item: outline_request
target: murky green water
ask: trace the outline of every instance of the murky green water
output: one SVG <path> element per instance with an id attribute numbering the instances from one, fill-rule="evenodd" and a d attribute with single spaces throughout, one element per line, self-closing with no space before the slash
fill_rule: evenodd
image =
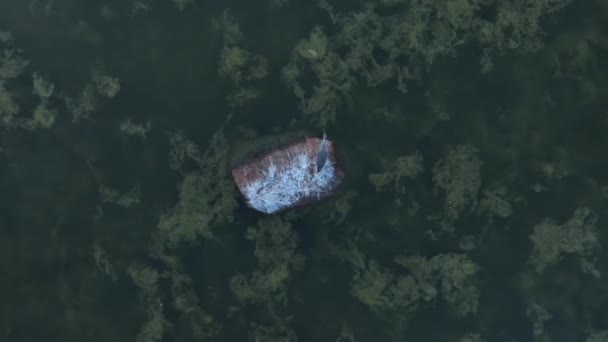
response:
<path id="1" fill-rule="evenodd" d="M 607 107 L 608 1 L 492 0 L 261 1 L 133 0 L 123 1 L 5 0 L 0 5 L 0 341 L 480 341 L 608 341 L 608 255 L 605 248 L 608 194 L 608 112 Z M 298 132 L 321 136 L 324 130 L 339 148 L 347 171 L 345 186 L 332 200 L 269 217 L 247 208 L 230 177 L 230 168 L 244 151 Z"/>

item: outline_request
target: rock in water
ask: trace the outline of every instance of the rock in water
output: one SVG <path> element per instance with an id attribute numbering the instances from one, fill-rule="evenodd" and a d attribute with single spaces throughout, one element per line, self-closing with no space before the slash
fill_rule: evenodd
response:
<path id="1" fill-rule="evenodd" d="M 327 159 L 324 166 L 317 172 L 317 157 L 321 147 L 322 139 L 305 137 L 280 148 L 275 149 L 254 158 L 249 159 L 232 169 L 232 175 L 237 186 L 251 208 L 269 214 L 278 213 L 293 208 L 316 202 L 331 196 L 338 190 L 344 178 L 344 171 L 337 159 L 335 148 L 332 141 L 326 140 Z"/>

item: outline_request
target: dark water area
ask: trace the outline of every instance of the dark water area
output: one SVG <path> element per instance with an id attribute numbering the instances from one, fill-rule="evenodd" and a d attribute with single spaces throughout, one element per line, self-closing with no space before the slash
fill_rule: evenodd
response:
<path id="1" fill-rule="evenodd" d="M 608 259 L 606 225 L 608 221 L 608 63 L 608 1 L 600 0 L 299 1 L 139 0 L 0 0 L 0 341 L 152 341 L 359 342 L 375 341 L 542 342 L 608 341 Z M 321 137 L 324 131 L 338 150 L 347 176 L 341 189 L 330 199 L 273 216 L 250 209 L 231 178 L 231 167 L 301 134 Z"/>

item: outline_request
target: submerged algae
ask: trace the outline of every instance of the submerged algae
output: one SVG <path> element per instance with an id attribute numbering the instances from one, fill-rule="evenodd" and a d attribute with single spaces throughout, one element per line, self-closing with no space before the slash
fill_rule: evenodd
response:
<path id="1" fill-rule="evenodd" d="M 397 275 L 400 273 L 386 268 L 382 268 L 373 260 L 365 261 L 361 259 L 363 263 L 356 266 L 356 272 L 352 290 L 353 295 L 372 309 L 380 313 L 385 312 L 393 312 L 405 318 L 425 303 L 436 302 L 439 297 L 449 303 L 455 313 L 459 316 L 465 316 L 471 314 L 476 314 L 478 306 L 479 290 L 476 283 L 476 275 L 479 268 L 470 258 L 463 254 L 449 254 L 437 255 L 431 258 L 416 256 L 395 256 L 395 263 L 401 266 L 408 271 L 410 275 Z"/>
<path id="2" fill-rule="evenodd" d="M 262 93 L 259 83 L 266 78 L 269 72 L 268 60 L 265 57 L 246 50 L 243 46 L 245 42 L 239 26 L 226 11 L 223 16 L 215 22 L 215 28 L 222 33 L 224 40 L 224 46 L 221 52 L 218 63 L 218 73 L 221 78 L 229 80 L 233 88 L 232 92 L 228 95 L 227 99 L 232 112 L 244 106 L 262 95 Z"/>
<path id="3" fill-rule="evenodd" d="M 142 288 L 150 320 L 142 327 L 138 337 L 139 342 L 158 341 L 165 337 L 174 324 L 196 339 L 204 339 L 219 335 L 222 325 L 209 313 L 200 306 L 200 299 L 192 279 L 184 270 L 183 262 L 179 256 L 178 249 L 186 244 L 196 245 L 201 237 L 214 240 L 213 229 L 224 222 L 231 220 L 233 211 L 236 205 L 234 189 L 228 177 L 227 165 L 228 163 L 226 143 L 221 128 L 213 136 L 208 147 L 201 153 L 196 144 L 188 140 L 182 134 L 172 134 L 170 141 L 169 166 L 176 171 L 180 171 L 184 176 L 179 188 L 179 198 L 175 207 L 163 213 L 159 219 L 157 230 L 153 232 L 149 247 L 149 257 L 161 263 L 160 269 L 144 268 L 142 272 L 131 272 L 132 279 Z M 166 297 L 159 288 L 157 280 L 162 277 L 170 286 L 170 298 L 171 308 L 177 315 L 177 322 L 163 318 L 163 301 Z M 198 170 L 187 172 L 183 170 L 183 163 L 187 160 L 191 160 L 198 166 Z"/>
<path id="4" fill-rule="evenodd" d="M 160 300 L 159 286 L 158 282 L 160 276 L 156 270 L 147 267 L 140 264 L 133 264 L 128 267 L 127 272 L 135 285 L 139 287 L 142 292 L 142 300 L 144 304 L 148 318 L 142 327 L 136 338 L 136 342 L 154 342 L 161 341 L 167 329 L 171 329 L 171 324 L 165 318 L 163 312 L 163 306 Z"/>
<path id="5" fill-rule="evenodd" d="M 21 56 L 21 50 L 12 47 L 12 39 L 1 42 L 3 43 L 2 50 L 0 54 L 0 80 L 8 80 L 16 78 L 22 74 L 30 63 L 25 58 Z"/>
<path id="6" fill-rule="evenodd" d="M 545 322 L 549 322 L 552 318 L 552 315 L 544 308 L 537 304 L 533 303 L 527 306 L 526 315 L 532 320 L 533 324 L 532 332 L 534 337 L 535 341 L 542 341 L 548 338 L 545 334 Z"/>
<path id="7" fill-rule="evenodd" d="M 595 332 L 590 335 L 586 340 L 586 342 L 607 342 L 608 340 L 608 330 L 604 330 L 604 331 Z"/>
<path id="8" fill-rule="evenodd" d="M 253 334 L 255 342 L 296 342 L 298 341 L 297 337 L 295 333 L 292 329 L 281 322 L 277 322 L 279 323 L 270 326 L 264 325 L 260 325 L 256 327 Z"/>
<path id="9" fill-rule="evenodd" d="M 599 277 L 599 272 L 595 268 L 592 261 L 599 249 L 598 230 L 596 226 L 597 217 L 595 213 L 588 208 L 582 207 L 576 209 L 570 219 L 564 223 L 560 224 L 551 219 L 546 219 L 534 227 L 534 231 L 530 238 L 533 242 L 534 246 L 530 260 L 538 272 L 542 272 L 548 267 L 555 264 L 565 256 L 570 255 L 578 257 L 580 260 L 582 269 L 592 273 Z"/>
<path id="10" fill-rule="evenodd" d="M 437 187 L 444 191 L 445 195 L 445 213 L 449 221 L 453 221 L 457 220 L 463 211 L 467 209 L 474 210 L 477 205 L 477 198 L 479 190 L 481 186 L 481 168 L 483 163 L 478 157 L 478 149 L 469 145 L 459 145 L 454 148 L 442 159 L 435 164 L 433 172 L 434 174 L 433 179 Z"/>
<path id="11" fill-rule="evenodd" d="M 134 187 L 127 192 L 126 193 L 122 193 L 118 190 L 110 187 L 106 185 L 100 184 L 99 187 L 99 191 L 102 202 L 111 203 L 127 208 L 140 203 L 141 191 L 138 187 Z"/>
<path id="12" fill-rule="evenodd" d="M 286 286 L 292 270 L 300 268 L 304 261 L 304 257 L 296 251 L 297 245 L 297 238 L 292 229 L 290 224 L 279 217 L 275 216 L 260 220 L 257 227 L 253 227 L 248 230 L 247 237 L 255 242 L 254 254 L 258 262 L 258 267 L 251 275 L 246 276 L 239 273 L 232 277 L 229 285 L 241 303 L 252 303 L 272 301 L 284 297 Z"/>
<path id="13" fill-rule="evenodd" d="M 491 222 L 495 216 L 502 218 L 506 218 L 512 214 L 513 210 L 512 206 L 509 200 L 507 188 L 501 184 L 493 184 L 482 191 L 481 201 L 479 202 L 478 213 L 486 215 Z"/>
<path id="14" fill-rule="evenodd" d="M 458 316 L 472 315 L 476 314 L 478 307 L 479 291 L 476 277 L 480 267 L 465 254 L 447 253 L 435 256 L 431 258 L 397 256 L 394 261 L 400 265 L 411 271 L 418 282 L 426 287 L 431 286 L 435 286 L 443 299 L 447 301 Z"/>
<path id="15" fill-rule="evenodd" d="M 143 123 L 138 123 L 134 122 L 131 118 L 125 118 L 120 125 L 120 130 L 128 135 L 132 136 L 136 136 L 142 140 L 145 140 L 148 133 L 152 128 L 150 119 Z"/>
<path id="16" fill-rule="evenodd" d="M 485 342 L 486 340 L 478 333 L 470 333 L 460 338 L 459 342 Z"/>
<path id="17" fill-rule="evenodd" d="M 103 104 L 108 100 L 116 97 L 119 92 L 121 87 L 119 78 L 107 75 L 100 70 L 96 69 L 91 71 L 90 81 L 84 86 L 79 95 L 75 98 L 67 95 L 62 95 L 65 105 L 72 114 L 72 121 L 76 123 L 82 120 L 90 120 L 92 114 L 96 111 L 98 106 Z"/>
<path id="18" fill-rule="evenodd" d="M 158 225 L 159 231 L 169 246 L 177 246 L 182 242 L 192 242 L 200 236 L 208 238 L 213 238 L 213 225 L 220 221 L 231 221 L 233 212 L 237 204 L 235 197 L 236 193 L 228 174 L 228 150 L 223 135 L 224 131 L 220 130 L 212 137 L 209 148 L 202 154 L 196 145 L 186 139 L 180 134 L 173 135 L 171 141 L 170 164 L 171 168 L 181 169 L 181 164 L 187 159 L 193 160 L 199 167 L 199 171 L 187 173 L 179 186 L 179 200 L 176 206 L 163 214 Z"/>
<path id="19" fill-rule="evenodd" d="M 400 182 L 401 178 L 406 177 L 412 179 L 424 171 L 421 154 L 417 152 L 409 156 L 402 156 L 398 157 L 392 162 L 383 161 L 385 172 L 379 173 L 372 173 L 368 176 L 370 181 L 375 187 L 377 191 L 381 191 L 390 183 L 394 183 L 394 190 L 398 191 L 400 187 Z"/>
<path id="20" fill-rule="evenodd" d="M 17 103 L 23 101 L 22 97 L 14 94 L 9 90 L 13 83 L 19 83 L 19 78 L 27 69 L 30 63 L 21 56 L 22 51 L 13 47 L 12 35 L 5 35 L 5 39 L 0 40 L 0 125 L 7 127 L 30 130 L 51 128 L 54 124 L 58 114 L 57 110 L 49 108 L 49 103 L 55 88 L 54 84 L 45 79 L 36 72 L 32 73 L 32 94 L 39 98 L 39 104 L 33 108 L 28 108 L 31 112 L 31 117 L 20 115 L 22 107 Z"/>
<path id="21" fill-rule="evenodd" d="M 308 39 L 301 40 L 294 49 L 290 60 L 283 70 L 285 81 L 299 100 L 304 114 L 314 122 L 322 127 L 335 120 L 343 97 L 363 83 L 371 87 L 393 82 L 396 89 L 404 93 L 408 91 L 407 82 L 418 79 L 421 73 L 441 57 L 456 55 L 459 46 L 478 44 L 481 51 L 480 60 L 484 71 L 492 70 L 492 56 L 503 54 L 508 50 L 514 50 L 524 53 L 536 50 L 542 46 L 542 34 L 541 21 L 547 16 L 565 7 L 571 0 L 513 0 L 507 1 L 485 0 L 431 1 L 365 1 L 360 8 L 348 13 L 339 13 L 327 0 L 323 0 L 318 4 L 329 16 L 334 27 L 330 28 L 315 27 L 310 31 Z M 315 81 L 311 86 L 308 80 L 311 75 Z M 336 31 L 329 37 L 323 32 Z"/>
<path id="22" fill-rule="evenodd" d="M 402 198 L 406 193 L 406 187 L 403 183 L 403 178 L 408 178 L 411 180 L 415 178 L 424 171 L 423 163 L 421 154 L 418 151 L 408 156 L 399 156 L 392 160 L 387 160 L 383 158 L 381 162 L 384 172 L 376 173 L 370 173 L 368 176 L 369 181 L 373 184 L 377 191 L 383 191 L 391 182 L 394 194 L 393 204 L 398 207 L 400 207 L 402 203 Z M 416 211 L 417 203 L 410 198 L 410 212 L 413 213 Z"/>
<path id="23" fill-rule="evenodd" d="M 281 317 L 276 314 L 276 308 L 287 307 L 288 297 L 288 286 L 294 271 L 302 268 L 305 258 L 297 249 L 298 239 L 289 222 L 277 216 L 261 218 L 255 227 L 248 228 L 246 238 L 255 242 L 254 254 L 257 260 L 257 264 L 253 271 L 247 275 L 238 272 L 230 278 L 229 286 L 240 305 L 233 309 L 240 312 L 246 305 L 255 305 L 261 308 L 269 314 L 269 318 L 264 323 L 250 322 L 250 326 L 254 327 L 252 332 L 255 341 L 283 341 L 288 342 L 297 341 L 296 333 L 288 324 L 288 318 Z"/>

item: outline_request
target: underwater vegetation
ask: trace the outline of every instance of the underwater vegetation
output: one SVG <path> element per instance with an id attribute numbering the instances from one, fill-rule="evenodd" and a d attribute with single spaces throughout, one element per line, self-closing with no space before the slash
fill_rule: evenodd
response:
<path id="1" fill-rule="evenodd" d="M 608 1 L 530 0 L 269 0 L 265 1 L 145 0 L 82 2 L 67 0 L 4 0 L 0 6 L 0 240 L 3 304 L 0 308 L 0 341 L 337 341 L 341 342 L 390 341 L 535 341 L 608 341 L 608 261 L 606 227 L 608 211 L 608 104 L 608 67 L 602 62 L 608 54 Z M 319 138 L 326 130 L 329 141 L 326 162 L 317 170 L 317 152 L 323 145 L 318 138 L 303 164 L 318 179 L 344 166 L 339 192 L 292 210 L 264 207 L 267 214 L 251 209 L 251 198 L 265 191 L 282 201 L 276 177 L 269 177 L 263 187 L 240 192 L 231 172 L 245 149 L 266 153 L 285 145 L 285 137 L 303 133 Z M 340 166 L 333 155 L 333 143 L 340 149 Z"/>

